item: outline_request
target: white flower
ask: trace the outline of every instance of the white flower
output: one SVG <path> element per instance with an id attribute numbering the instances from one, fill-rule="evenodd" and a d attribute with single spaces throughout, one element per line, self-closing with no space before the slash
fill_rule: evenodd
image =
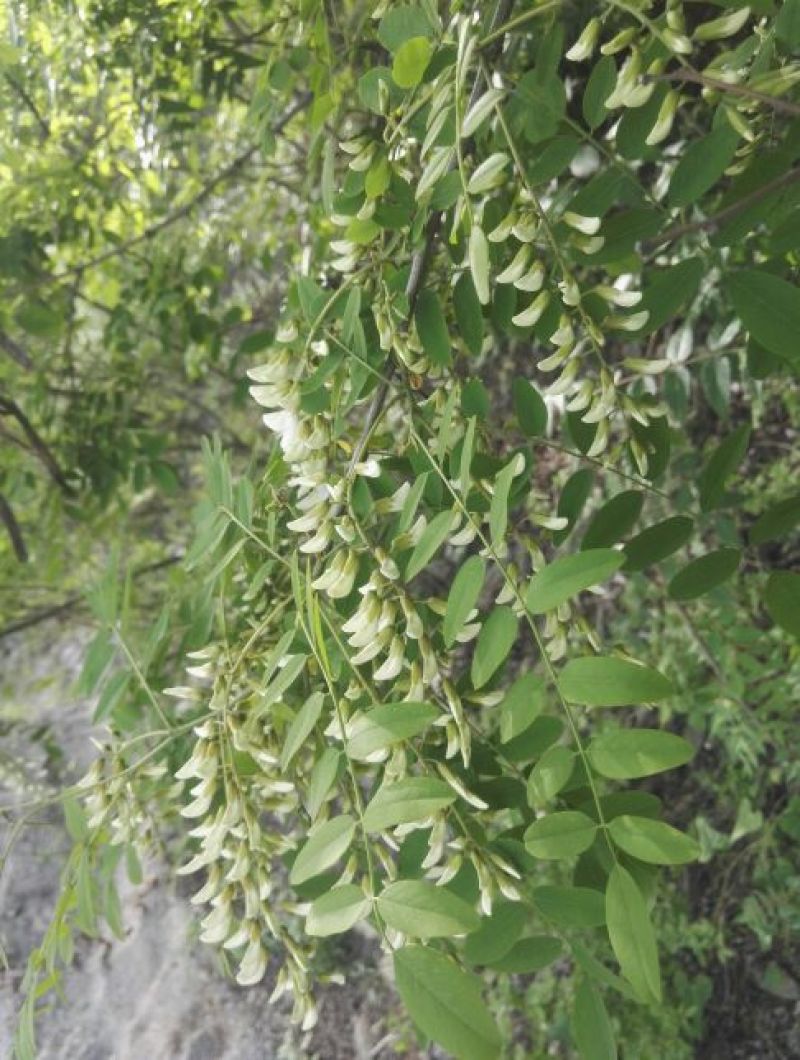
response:
<path id="1" fill-rule="evenodd" d="M 599 18 L 594 17 L 590 20 L 584 28 L 575 43 L 566 53 L 566 57 L 569 61 L 580 62 L 590 58 L 596 46 L 601 26 Z"/>
<path id="2" fill-rule="evenodd" d="M 391 638 L 391 630 L 387 629 L 380 634 L 370 638 L 369 642 L 351 660 L 354 665 L 361 665 L 370 661 L 383 651 L 385 646 Z"/>
<path id="3" fill-rule="evenodd" d="M 326 521 L 319 528 L 316 534 L 299 547 L 299 551 L 305 554 L 318 554 L 324 551 L 330 542 L 332 534 L 332 525 L 330 521 Z"/>
<path id="4" fill-rule="evenodd" d="M 585 235 L 595 235 L 599 230 L 601 223 L 601 219 L 596 216 L 587 216 L 576 213 L 572 211 L 566 211 L 563 215 L 563 219 L 566 224 Z"/>
<path id="5" fill-rule="evenodd" d="M 528 308 L 512 317 L 512 323 L 520 327 L 528 327 L 536 324 L 544 312 L 549 302 L 550 296 L 548 291 L 542 291 L 531 304 Z"/>
<path id="6" fill-rule="evenodd" d="M 496 276 L 496 281 L 501 284 L 514 283 L 521 278 L 526 271 L 531 252 L 529 245 L 523 244 L 519 249 L 509 265 L 501 272 Z"/>
<path id="7" fill-rule="evenodd" d="M 253 985 L 261 981 L 265 973 L 267 965 L 266 951 L 257 937 L 250 942 L 240 965 L 236 978 L 239 985 Z"/>
<path id="8" fill-rule="evenodd" d="M 214 944 L 222 943 L 229 936 L 231 920 L 231 908 L 228 901 L 220 900 L 214 909 L 201 921 L 202 933 L 200 937 L 203 942 Z"/>
<path id="9" fill-rule="evenodd" d="M 544 267 L 540 262 L 536 262 L 531 269 L 514 282 L 514 287 L 519 290 L 531 293 L 538 292 L 542 287 L 544 281 L 545 273 Z"/>
<path id="10" fill-rule="evenodd" d="M 402 668 L 404 656 L 404 647 L 403 640 L 398 636 L 394 636 L 391 642 L 390 651 L 385 661 L 373 674 L 373 679 L 377 681 L 386 681 L 391 680 L 398 676 Z"/>

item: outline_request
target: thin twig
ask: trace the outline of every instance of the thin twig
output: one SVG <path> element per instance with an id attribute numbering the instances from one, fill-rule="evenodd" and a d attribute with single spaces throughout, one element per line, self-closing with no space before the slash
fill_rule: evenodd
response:
<path id="1" fill-rule="evenodd" d="M 75 594 L 61 603 L 26 616 L 0 629 L 0 640 L 51 619 L 56 618 L 73 610 L 86 602 L 85 594 Z M 178 563 L 183 559 L 183 554 L 177 554 L 143 566 L 134 572 L 133 576 L 134 580 L 147 574 Z"/>
<path id="2" fill-rule="evenodd" d="M 47 470 L 53 480 L 66 495 L 73 495 L 75 491 L 66 478 L 64 473 L 50 448 L 32 424 L 25 413 L 13 399 L 0 396 L 0 415 L 9 414 L 16 419 L 29 442 L 32 450 Z"/>
<path id="3" fill-rule="evenodd" d="M 0 329 L 0 347 L 12 357 L 19 365 L 27 370 L 32 370 L 34 366 L 32 360 L 28 354 L 20 344 Z"/>
<path id="4" fill-rule="evenodd" d="M 165 229 L 188 215 L 201 203 L 211 196 L 218 186 L 228 180 L 244 167 L 259 150 L 261 145 L 253 145 L 240 154 L 227 166 L 205 183 L 197 194 L 185 204 L 166 217 L 150 226 L 138 235 L 92 258 L 51 277 L 51 282 L 56 282 L 95 267 L 113 258 L 123 254 L 133 247 L 152 238 Z M 279 134 L 292 118 L 307 107 L 312 98 L 311 92 L 303 92 L 270 129 L 274 135 Z"/>
<path id="5" fill-rule="evenodd" d="M 23 563 L 28 561 L 28 554 L 21 529 L 12 509 L 4 495 L 0 492 L 0 521 L 5 525 L 16 556 L 19 562 Z"/>
<path id="6" fill-rule="evenodd" d="M 800 116 L 800 105 L 740 84 L 733 83 L 711 77 L 690 68 L 668 71 L 658 75 L 644 77 L 646 81 L 658 82 L 663 81 L 673 81 L 694 83 L 713 90 L 763 103 L 775 110 L 795 117 Z"/>
<path id="7" fill-rule="evenodd" d="M 643 245 L 652 249 L 662 244 L 672 242 L 686 235 L 701 231 L 713 231 L 743 210 L 759 202 L 773 193 L 800 180 L 800 167 L 795 167 L 721 210 L 717 213 L 703 220 L 680 224 L 668 229 L 657 237 L 644 241 Z"/>
<path id="8" fill-rule="evenodd" d="M 6 72 L 4 75 L 6 81 L 19 96 L 38 124 L 42 141 L 47 140 L 51 134 L 50 126 L 46 119 L 41 114 L 33 99 L 22 84 Z"/>

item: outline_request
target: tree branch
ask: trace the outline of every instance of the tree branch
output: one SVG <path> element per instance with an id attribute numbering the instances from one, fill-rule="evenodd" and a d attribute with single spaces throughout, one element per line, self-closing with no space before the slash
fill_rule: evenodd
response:
<path id="1" fill-rule="evenodd" d="M 85 594 L 76 594 L 69 597 L 60 604 L 40 610 L 24 617 L 0 629 L 0 640 L 68 612 L 86 602 Z M 176 564 L 182 560 L 184 554 L 177 554 L 143 566 L 133 573 L 134 580 L 147 574 Z"/>
<path id="2" fill-rule="evenodd" d="M 667 72 L 658 75 L 645 77 L 645 82 L 673 81 L 694 83 L 718 91 L 763 103 L 775 110 L 795 117 L 800 116 L 800 105 L 791 102 L 759 91 L 744 85 L 732 83 L 719 79 L 710 77 L 693 69 L 681 69 Z"/>
<path id="3" fill-rule="evenodd" d="M 27 370 L 32 370 L 34 366 L 33 362 L 27 352 L 12 338 L 5 331 L 0 330 L 0 347 L 8 353 L 19 365 Z"/>
<path id="4" fill-rule="evenodd" d="M 6 81 L 19 96 L 27 108 L 31 113 L 39 127 L 40 132 L 40 136 L 43 141 L 48 139 L 51 131 L 49 124 L 46 119 L 42 116 L 33 99 L 21 83 L 6 72 L 4 75 Z"/>
<path id="5" fill-rule="evenodd" d="M 253 145 L 240 154 L 227 166 L 206 182 L 192 199 L 161 220 L 151 225 L 138 235 L 127 240 L 122 243 L 52 277 L 52 281 L 59 281 L 71 276 L 78 275 L 85 270 L 93 268 L 113 258 L 123 254 L 133 247 L 149 240 L 162 231 L 188 215 L 200 204 L 212 195 L 218 186 L 228 180 L 244 167 L 259 150 L 259 145 Z M 271 128 L 273 134 L 278 135 L 293 117 L 307 107 L 312 98 L 312 93 L 304 92 L 293 102 Z"/>
<path id="6" fill-rule="evenodd" d="M 15 554 L 19 562 L 23 563 L 28 561 L 28 553 L 19 524 L 5 496 L 0 492 L 0 520 L 5 526 L 9 535 Z"/>
<path id="7" fill-rule="evenodd" d="M 653 249 L 665 243 L 672 242 L 686 235 L 701 231 L 712 231 L 748 207 L 761 201 L 773 193 L 800 180 L 800 167 L 795 167 L 721 210 L 716 214 L 699 221 L 680 224 L 668 229 L 660 235 L 644 242 L 644 246 Z"/>
<path id="8" fill-rule="evenodd" d="M 66 495 L 73 495 L 74 491 L 50 448 L 34 427 L 26 415 L 17 403 L 11 399 L 0 396 L 0 414 L 8 414 L 14 416 L 28 440 L 33 451 L 47 470 L 51 477 Z"/>

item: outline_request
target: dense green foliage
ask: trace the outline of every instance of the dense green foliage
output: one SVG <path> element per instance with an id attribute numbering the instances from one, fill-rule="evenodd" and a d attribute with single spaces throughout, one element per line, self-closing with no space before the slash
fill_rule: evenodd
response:
<path id="1" fill-rule="evenodd" d="M 717 2 L 363 3 L 120 0 L 7 6 L 9 34 L 0 51 L 3 110 L 0 359 L 0 558 L 7 627 L 23 626 L 83 584 L 98 627 L 79 682 L 109 732 L 88 775 L 63 797 L 74 846 L 51 927 L 28 965 L 18 1055 L 34 1055 L 34 1010 L 71 958 L 74 932 L 122 931 L 115 880 L 123 862 L 132 880 L 160 836 L 182 874 L 197 874 L 202 940 L 226 951 L 241 985 L 258 984 L 273 961 L 274 996 L 291 993 L 300 1025 L 312 1029 L 326 940 L 367 920 L 393 959 L 398 992 L 418 1032 L 464 1060 L 533 1053 L 584 1057 L 687 1055 L 707 992 L 697 968 L 727 948 L 732 914 L 688 907 L 680 867 L 697 861 L 712 876 L 745 859 L 740 922 L 767 948 L 797 929 L 800 911 L 784 900 L 800 877 L 790 851 L 800 832 L 800 798 L 789 736 L 800 680 L 797 470 L 800 195 L 800 2 Z"/>

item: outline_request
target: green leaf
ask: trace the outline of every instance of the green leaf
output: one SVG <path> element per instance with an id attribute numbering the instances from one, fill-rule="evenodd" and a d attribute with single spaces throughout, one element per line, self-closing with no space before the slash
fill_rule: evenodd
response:
<path id="1" fill-rule="evenodd" d="M 464 270 L 459 278 L 453 290 L 453 302 L 458 328 L 469 352 L 476 356 L 480 355 L 483 346 L 484 324 L 483 315 L 480 301 L 470 274 Z"/>
<path id="2" fill-rule="evenodd" d="M 473 687 L 477 690 L 485 685 L 507 658 L 517 637 L 518 620 L 509 606 L 500 606 L 493 610 L 480 631 L 472 661 L 470 674 Z"/>
<path id="3" fill-rule="evenodd" d="M 474 446 L 476 426 L 476 416 L 468 419 L 459 461 L 459 485 L 464 496 L 468 495 L 471 479 L 471 464 L 474 451 Z"/>
<path id="4" fill-rule="evenodd" d="M 423 821 L 455 802 L 456 794 L 446 782 L 437 779 L 420 777 L 410 777 L 381 787 L 364 811 L 364 827 L 369 832 L 384 831 L 400 824 Z"/>
<path id="5" fill-rule="evenodd" d="M 390 184 L 392 171 L 390 162 L 386 156 L 382 154 L 375 158 L 365 176 L 364 189 L 368 199 L 375 199 L 381 196 L 386 191 Z"/>
<path id="6" fill-rule="evenodd" d="M 452 511 L 448 510 L 438 514 L 426 527 L 416 545 L 406 566 L 405 579 L 409 581 L 425 568 L 444 543 L 453 526 L 454 516 Z"/>
<path id="7" fill-rule="evenodd" d="M 320 874 L 336 862 L 348 850 L 355 831 L 355 823 L 351 815 L 342 815 L 313 827 L 308 833 L 309 838 L 300 850 L 291 868 L 289 880 L 293 886 L 300 884 Z"/>
<path id="8" fill-rule="evenodd" d="M 568 522 L 568 526 L 554 534 L 554 540 L 557 545 L 564 541 L 576 523 L 590 495 L 594 482 L 594 472 L 587 468 L 580 468 L 569 477 L 562 490 L 559 498 L 556 515 L 566 518 Z"/>
<path id="9" fill-rule="evenodd" d="M 422 1032 L 459 1060 L 497 1060 L 501 1050 L 501 1039 L 494 1021 L 481 996 L 481 982 L 475 975 L 460 968 L 453 960 L 441 953 L 421 946 L 405 946 L 394 953 L 394 967 L 397 989 L 413 1021 Z"/>
<path id="10" fill-rule="evenodd" d="M 93 693 L 105 671 L 116 653 L 116 647 L 107 629 L 103 628 L 94 636 L 85 654 L 82 668 L 76 684 L 76 689 L 79 694 L 88 696 Z"/>
<path id="11" fill-rule="evenodd" d="M 553 136 L 556 132 L 566 109 L 566 93 L 564 85 L 558 77 L 548 71 L 535 69 L 524 74 L 518 83 L 514 99 L 514 108 L 522 117 L 526 137 L 530 143 L 537 143 Z"/>
<path id="12" fill-rule="evenodd" d="M 397 533 L 401 534 L 408 530 L 413 523 L 415 515 L 429 478 L 430 472 L 426 472 L 417 477 L 410 489 L 403 505 L 397 524 Z"/>
<path id="13" fill-rule="evenodd" d="M 389 9 L 382 18 L 377 31 L 378 39 L 387 51 L 394 53 L 407 41 L 413 38 L 422 36 L 426 37 L 432 35 L 433 29 L 426 13 L 422 6 L 412 5 L 399 5 Z"/>
<path id="14" fill-rule="evenodd" d="M 545 683 L 542 677 L 529 673 L 521 676 L 514 682 L 506 694 L 500 706 L 500 734 L 502 743 L 507 743 L 529 728 L 540 714 L 545 704 Z"/>
<path id="15" fill-rule="evenodd" d="M 584 814 L 577 811 L 560 811 L 539 819 L 527 828 L 524 835 L 525 848 L 535 857 L 546 859 L 557 859 L 569 857 L 579 854 L 588 849 L 593 843 L 597 829 L 597 823 Z"/>
<path id="16" fill-rule="evenodd" d="M 324 698 L 323 693 L 317 692 L 310 695 L 301 708 L 294 717 L 287 733 L 281 754 L 280 763 L 282 770 L 286 768 L 303 745 L 315 726 L 321 714 Z"/>
<path id="17" fill-rule="evenodd" d="M 305 924 L 305 930 L 308 935 L 316 937 L 325 937 L 345 932 L 369 914 L 371 903 L 360 887 L 353 884 L 345 884 L 334 888 L 316 899 L 310 907 Z"/>
<path id="18" fill-rule="evenodd" d="M 733 547 L 725 547 L 706 554 L 692 561 L 673 576 L 668 585 L 669 597 L 680 601 L 694 599 L 710 591 L 726 581 L 738 570 L 741 557 L 740 549 Z"/>
<path id="19" fill-rule="evenodd" d="M 581 543 L 582 550 L 610 547 L 628 534 L 640 516 L 644 501 L 644 493 L 635 489 L 621 492 L 612 498 L 595 513 L 588 526 Z"/>
<path id="20" fill-rule="evenodd" d="M 306 809 L 311 820 L 315 820 L 343 764 L 343 754 L 334 747 L 327 747 L 313 767 L 309 780 L 305 800 Z"/>
<path id="21" fill-rule="evenodd" d="M 596 890 L 587 887 L 541 886 L 533 889 L 533 900 L 543 916 L 559 927 L 568 927 L 589 928 L 599 926 L 605 923 L 605 906 L 603 894 Z"/>
<path id="22" fill-rule="evenodd" d="M 691 744 L 675 734 L 651 729 L 615 729 L 600 734 L 589 744 L 588 757 L 594 769 L 601 775 L 611 779 L 625 780 L 649 776 L 684 765 L 691 760 L 695 752 Z"/>
<path id="23" fill-rule="evenodd" d="M 591 130 L 601 124 L 609 112 L 605 106 L 606 99 L 610 96 L 616 85 L 618 73 L 614 59 L 610 56 L 602 56 L 594 66 L 586 84 L 582 100 L 582 116 Z"/>
<path id="24" fill-rule="evenodd" d="M 23 304 L 15 313 L 15 320 L 23 330 L 37 338 L 54 340 L 58 338 L 64 326 L 64 321 L 62 315 L 44 303 L 36 301 Z"/>
<path id="25" fill-rule="evenodd" d="M 572 1033 L 577 1047 L 580 1060 L 617 1060 L 617 1050 L 610 1021 L 600 993 L 589 980 L 584 978 L 580 981 L 576 991 L 572 1019 Z"/>
<path id="26" fill-rule="evenodd" d="M 774 26 L 777 37 L 792 49 L 800 49 L 800 0 L 785 0 L 779 7 Z"/>
<path id="27" fill-rule="evenodd" d="M 621 552 L 610 549 L 591 549 L 578 553 L 565 556 L 555 560 L 532 578 L 526 597 L 526 604 L 532 614 L 541 614 L 553 610 L 578 593 L 607 579 L 620 568 L 625 558 Z"/>
<path id="28" fill-rule="evenodd" d="M 489 274 L 489 253 L 488 242 L 482 229 L 478 224 L 473 224 L 469 237 L 468 254 L 469 264 L 475 290 L 479 301 L 483 306 L 490 302 Z"/>
<path id="29" fill-rule="evenodd" d="M 556 742 L 563 732 L 564 724 L 560 718 L 550 715 L 538 716 L 523 732 L 506 743 L 503 752 L 510 761 L 527 763 L 540 756 L 551 746 Z"/>
<path id="30" fill-rule="evenodd" d="M 109 715 L 113 715 L 117 707 L 129 691 L 132 675 L 126 671 L 118 671 L 105 684 L 96 706 L 92 719 L 93 723 L 98 723 Z"/>
<path id="31" fill-rule="evenodd" d="M 430 62 L 432 55 L 432 47 L 430 41 L 425 36 L 417 36 L 406 40 L 398 49 L 395 55 L 392 67 L 392 77 L 396 84 L 403 89 L 411 89 L 420 83 Z"/>
<path id="32" fill-rule="evenodd" d="M 422 880 L 399 880 L 386 887 L 377 900 L 378 911 L 389 926 L 407 935 L 420 938 L 449 937 L 467 934 L 476 930 L 480 925 L 480 918 L 473 908 L 462 899 L 446 889 Z"/>
<path id="33" fill-rule="evenodd" d="M 625 560 L 623 571 L 639 571 L 650 565 L 657 563 L 671 555 L 686 544 L 690 538 L 694 528 L 693 520 L 685 516 L 673 516 L 642 531 L 624 545 Z"/>
<path id="34" fill-rule="evenodd" d="M 443 625 L 443 636 L 446 647 L 451 648 L 477 603 L 483 586 L 485 575 L 485 564 L 479 555 L 473 555 L 466 560 L 454 578 L 448 598 Z"/>
<path id="35" fill-rule="evenodd" d="M 383 109 L 381 99 L 382 92 L 388 98 L 396 97 L 395 102 L 402 98 L 402 94 L 392 81 L 391 72 L 387 66 L 376 66 L 369 70 L 358 79 L 358 97 L 363 106 L 377 114 L 381 114 Z"/>
<path id="36" fill-rule="evenodd" d="M 611 656 L 586 656 L 569 661 L 559 675 L 559 687 L 567 700 L 589 706 L 624 706 L 633 704 L 654 702 L 674 694 L 674 689 L 670 681 L 659 672 L 641 663 Z"/>
<path id="37" fill-rule="evenodd" d="M 535 388 L 525 378 L 517 377 L 512 384 L 512 395 L 515 413 L 521 429 L 527 437 L 536 437 L 543 436 L 547 430 L 548 416 L 547 407 L 544 400 Z"/>
<path id="38" fill-rule="evenodd" d="M 574 765 L 574 753 L 566 747 L 558 745 L 548 749 L 534 767 L 529 776 L 527 786 L 528 801 L 531 806 L 543 805 L 550 801 L 564 786 L 570 778 Z"/>
<path id="39" fill-rule="evenodd" d="M 627 853 L 640 860 L 648 863 L 673 865 L 682 864 L 695 860 L 699 856 L 700 848 L 695 840 L 669 825 L 651 818 L 627 815 L 622 815 L 613 819 L 608 826 L 609 833 L 616 844 Z"/>
<path id="40" fill-rule="evenodd" d="M 569 134 L 556 137 L 548 143 L 533 163 L 527 166 L 526 170 L 529 183 L 533 186 L 540 183 L 546 183 L 561 175 L 579 150 L 580 142 L 577 137 Z"/>
<path id="41" fill-rule="evenodd" d="M 365 759 L 377 752 L 390 747 L 395 743 L 414 737 L 426 729 L 441 713 L 439 709 L 427 703 L 407 701 L 380 705 L 362 715 L 354 725 L 346 747 L 349 757 L 359 760 Z"/>
<path id="42" fill-rule="evenodd" d="M 508 520 L 508 500 L 511 487 L 515 476 L 520 470 L 520 463 L 524 464 L 524 460 L 521 454 L 515 454 L 507 464 L 500 470 L 494 481 L 489 517 L 491 543 L 496 550 L 504 543 Z"/>
<path id="43" fill-rule="evenodd" d="M 770 616 L 774 622 L 795 637 L 800 638 L 800 574 L 787 571 L 776 571 L 771 574 L 768 580 L 765 595 L 765 603 Z"/>
<path id="44" fill-rule="evenodd" d="M 465 959 L 472 964 L 479 965 L 492 964 L 507 955 L 523 933 L 527 917 L 526 909 L 521 903 L 502 900 L 493 904 L 491 916 L 482 918 L 479 929 L 467 938 L 463 951 Z"/>
<path id="45" fill-rule="evenodd" d="M 667 194 L 668 204 L 673 207 L 683 207 L 696 202 L 717 182 L 733 159 L 740 136 L 726 123 L 705 137 L 693 140 L 682 156 L 671 178 Z"/>
<path id="46" fill-rule="evenodd" d="M 610 874 L 606 891 L 606 916 L 609 938 L 623 974 L 643 1000 L 653 999 L 657 1002 L 661 1002 L 661 981 L 656 940 L 645 901 L 633 877 L 621 865 L 615 865 Z"/>
<path id="47" fill-rule="evenodd" d="M 576 939 L 571 939 L 570 948 L 576 964 L 589 976 L 596 982 L 616 991 L 626 998 L 635 1002 L 639 1001 L 638 996 L 628 983 L 610 970 L 596 958 L 592 954 L 583 944 Z M 604 895 L 599 894 L 601 904 L 605 906 Z"/>
<path id="48" fill-rule="evenodd" d="M 80 803 L 74 797 L 68 797 L 63 800 L 62 807 L 67 831 L 71 839 L 76 843 L 81 841 L 88 835 L 89 829 L 86 815 Z"/>
<path id="49" fill-rule="evenodd" d="M 705 266 L 701 257 L 690 257 L 669 268 L 650 271 L 651 281 L 645 285 L 642 299 L 636 311 L 647 311 L 649 315 L 643 326 L 636 334 L 644 336 L 655 332 L 672 320 L 679 311 L 696 293 L 705 272 Z"/>
<path id="50" fill-rule="evenodd" d="M 264 690 L 254 711 L 255 715 L 259 716 L 267 711 L 272 704 L 280 700 L 283 694 L 293 683 L 305 667 L 307 656 L 299 654 L 285 656 L 285 664 Z"/>
<path id="51" fill-rule="evenodd" d="M 800 289 L 781 278 L 759 269 L 741 269 L 730 274 L 724 284 L 736 313 L 745 327 L 759 344 L 797 368 L 800 364 L 800 348 L 796 338 L 800 331 Z"/>
<path id="52" fill-rule="evenodd" d="M 433 364 L 442 367 L 448 367 L 452 362 L 450 336 L 442 307 L 435 291 L 426 288 L 418 295 L 414 310 L 416 329 L 424 350 Z"/>
<path id="53" fill-rule="evenodd" d="M 487 963 L 493 970 L 512 974 L 531 974 L 544 968 L 557 959 L 563 953 L 563 946 L 560 939 L 550 936 L 535 936 L 521 939 L 503 956 L 496 960 Z"/>
<path id="54" fill-rule="evenodd" d="M 480 379 L 472 378 L 463 383 L 461 394 L 461 404 L 463 413 L 467 417 L 476 417 L 482 420 L 486 420 L 490 410 L 490 394 Z"/>
<path id="55" fill-rule="evenodd" d="M 756 521 L 750 531 L 750 543 L 757 546 L 787 535 L 800 523 L 800 494 L 796 494 L 782 501 L 765 511 Z"/>
<path id="56" fill-rule="evenodd" d="M 750 425 L 744 424 L 736 429 L 718 445 L 704 467 L 698 479 L 698 485 L 701 510 L 706 511 L 718 507 L 723 498 L 725 483 L 742 461 L 747 450 L 750 436 Z"/>

